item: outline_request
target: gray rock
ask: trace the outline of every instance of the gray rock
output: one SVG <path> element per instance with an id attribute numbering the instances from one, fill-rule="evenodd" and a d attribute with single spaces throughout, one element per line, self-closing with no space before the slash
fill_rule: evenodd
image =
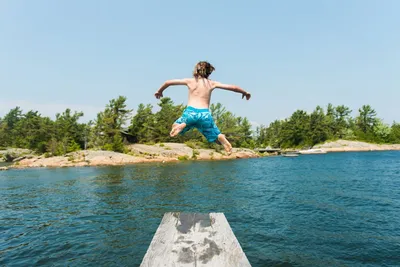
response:
<path id="1" fill-rule="evenodd" d="M 13 159 L 13 162 L 18 162 L 28 157 L 26 156 L 23 156 Z"/>
<path id="2" fill-rule="evenodd" d="M 30 149 L 11 148 L 9 149 L 0 151 L 0 154 L 2 154 L 2 157 L 3 161 L 8 162 L 12 162 L 16 159 L 23 160 L 18 158 L 27 157 L 29 154 L 31 158 L 32 157 L 33 151 L 29 150 Z"/>

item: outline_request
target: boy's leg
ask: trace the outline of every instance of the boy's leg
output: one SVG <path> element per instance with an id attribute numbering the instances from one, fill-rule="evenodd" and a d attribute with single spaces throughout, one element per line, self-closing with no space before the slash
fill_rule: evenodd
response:
<path id="1" fill-rule="evenodd" d="M 230 155 L 232 151 L 232 147 L 228 140 L 226 139 L 225 135 L 221 133 L 214 121 L 212 117 L 211 113 L 207 112 L 203 118 L 203 119 L 200 124 L 199 130 L 206 138 L 208 142 L 214 142 L 218 140 L 224 147 L 225 151 Z"/>
<path id="2" fill-rule="evenodd" d="M 174 123 L 172 127 L 172 129 L 170 133 L 170 136 L 173 137 L 177 136 L 183 129 L 187 126 L 186 123 Z"/>
<path id="3" fill-rule="evenodd" d="M 173 137 L 177 136 L 178 134 L 182 132 L 182 134 L 187 131 L 188 131 L 190 127 L 189 126 L 186 130 L 185 127 L 187 126 L 187 122 L 186 124 L 189 115 L 186 109 L 184 111 L 181 117 L 179 118 L 173 123 L 172 128 L 170 132 L 170 136 Z"/>
<path id="4" fill-rule="evenodd" d="M 219 134 L 218 137 L 218 141 L 223 145 L 225 150 L 228 154 L 229 156 L 232 152 L 232 146 L 226 138 L 224 134 Z"/>

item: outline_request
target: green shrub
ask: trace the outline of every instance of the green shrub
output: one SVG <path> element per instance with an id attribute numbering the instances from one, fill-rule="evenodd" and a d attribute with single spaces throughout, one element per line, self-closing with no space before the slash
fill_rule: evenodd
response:
<path id="1" fill-rule="evenodd" d="M 178 156 L 178 160 L 183 161 L 189 160 L 189 157 L 186 155 L 182 156 Z"/>
<path id="2" fill-rule="evenodd" d="M 192 159 L 193 157 L 193 159 L 197 159 L 197 156 L 200 155 L 199 151 L 195 149 L 193 149 Z"/>
<path id="3" fill-rule="evenodd" d="M 113 151 L 113 145 L 111 144 L 107 144 L 103 145 L 102 149 L 105 150 L 109 151 Z"/>
<path id="4" fill-rule="evenodd" d="M 67 153 L 81 150 L 81 147 L 76 142 L 72 140 L 69 144 L 67 148 Z"/>
<path id="5" fill-rule="evenodd" d="M 187 146 L 190 148 L 195 149 L 197 148 L 197 146 L 196 142 L 192 141 L 186 141 L 185 144 Z"/>
<path id="6" fill-rule="evenodd" d="M 112 146 L 113 147 L 113 151 L 123 153 L 125 149 L 125 147 L 123 143 L 123 140 L 120 134 L 115 134 L 117 135 L 114 135 Z"/>

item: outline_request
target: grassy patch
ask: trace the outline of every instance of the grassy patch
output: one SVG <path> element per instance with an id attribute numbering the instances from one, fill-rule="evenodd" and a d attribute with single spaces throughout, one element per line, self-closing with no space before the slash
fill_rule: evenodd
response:
<path id="1" fill-rule="evenodd" d="M 184 142 L 186 143 L 184 144 L 190 148 L 194 149 L 198 148 L 198 146 L 196 142 L 192 141 L 191 141 Z"/>
<path id="2" fill-rule="evenodd" d="M 262 153 L 257 151 L 258 152 L 255 152 L 257 155 L 261 157 L 268 156 L 268 153 L 264 152 L 266 153 Z"/>
<path id="3" fill-rule="evenodd" d="M 214 144 L 214 148 L 217 153 L 221 153 L 223 150 L 223 146 L 221 145 Z"/>
<path id="4" fill-rule="evenodd" d="M 186 155 L 182 156 L 178 156 L 178 160 L 182 161 L 186 161 L 189 160 L 189 157 Z"/>
<path id="5" fill-rule="evenodd" d="M 214 161 L 214 152 L 210 152 L 209 155 L 212 161 L 213 159 Z"/>
<path id="6" fill-rule="evenodd" d="M 197 149 L 193 149 L 192 159 L 197 159 L 197 156 L 200 155 L 199 151 Z"/>

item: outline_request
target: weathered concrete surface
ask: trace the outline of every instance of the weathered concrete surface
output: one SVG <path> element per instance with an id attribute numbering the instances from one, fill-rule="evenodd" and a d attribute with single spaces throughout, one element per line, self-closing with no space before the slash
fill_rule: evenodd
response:
<path id="1" fill-rule="evenodd" d="M 170 266 L 194 266 L 198 267 L 203 266 L 214 266 L 223 267 L 228 266 L 232 267 L 237 266 L 241 266 L 246 267 L 251 266 L 223 213 L 209 213 L 205 214 L 199 213 L 174 213 L 170 212 L 165 214 L 153 238 L 140 266 L 145 267 L 149 266 L 153 267 Z"/>

